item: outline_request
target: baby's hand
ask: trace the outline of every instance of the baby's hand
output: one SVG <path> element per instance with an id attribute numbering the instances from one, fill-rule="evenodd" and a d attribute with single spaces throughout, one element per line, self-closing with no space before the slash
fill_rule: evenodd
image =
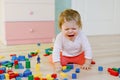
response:
<path id="1" fill-rule="evenodd" d="M 56 72 L 60 72 L 62 69 L 62 65 L 61 67 L 60 62 L 56 62 L 55 64 L 55 68 Z"/>
<path id="2" fill-rule="evenodd" d="M 81 66 L 82 69 L 87 70 L 91 69 L 91 65 L 89 64 L 85 64 Z"/>
<path id="3" fill-rule="evenodd" d="M 87 70 L 91 69 L 91 59 L 86 59 L 85 64 L 84 64 L 80 67 L 85 70 Z"/>

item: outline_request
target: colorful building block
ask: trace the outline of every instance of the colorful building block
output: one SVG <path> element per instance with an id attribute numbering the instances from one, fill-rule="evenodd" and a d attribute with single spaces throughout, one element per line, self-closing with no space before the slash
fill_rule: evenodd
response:
<path id="1" fill-rule="evenodd" d="M 109 75 L 118 76 L 120 74 L 118 72 L 113 70 L 112 68 L 108 68 L 107 71 L 111 74 Z"/>
<path id="2" fill-rule="evenodd" d="M 75 72 L 78 73 L 80 73 L 80 68 L 76 68 Z"/>
<path id="3" fill-rule="evenodd" d="M 77 77 L 76 73 L 72 73 L 72 79 L 77 79 Z"/>
<path id="4" fill-rule="evenodd" d="M 37 59 L 37 63 L 40 63 L 40 56 L 38 54 Z"/>
<path id="5" fill-rule="evenodd" d="M 103 71 L 103 67 L 102 66 L 98 66 L 98 71 L 101 72 Z"/>

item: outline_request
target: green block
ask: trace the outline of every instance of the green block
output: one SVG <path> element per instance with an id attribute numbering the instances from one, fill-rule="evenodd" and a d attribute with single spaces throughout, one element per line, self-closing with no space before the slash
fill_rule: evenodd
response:
<path id="1" fill-rule="evenodd" d="M 118 72 L 118 68 L 112 68 L 113 70 Z"/>
<path id="2" fill-rule="evenodd" d="M 29 75 L 28 78 L 28 80 L 34 80 L 34 79 L 33 75 Z"/>
<path id="3" fill-rule="evenodd" d="M 28 59 L 26 62 L 26 68 L 31 68 L 30 63 L 30 61 Z"/>

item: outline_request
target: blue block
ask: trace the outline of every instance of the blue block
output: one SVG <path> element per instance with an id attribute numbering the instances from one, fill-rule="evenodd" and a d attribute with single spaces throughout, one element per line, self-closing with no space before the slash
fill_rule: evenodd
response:
<path id="1" fill-rule="evenodd" d="M 98 69 L 98 71 L 103 71 L 103 67 L 101 66 L 99 66 Z"/>
<path id="2" fill-rule="evenodd" d="M 24 77 L 22 73 L 19 73 L 19 77 Z"/>
<path id="3" fill-rule="evenodd" d="M 76 68 L 76 72 L 75 70 L 76 73 L 80 73 L 80 68 Z"/>
<path id="4" fill-rule="evenodd" d="M 29 77 L 27 76 L 32 75 L 32 72 L 28 69 L 24 71 L 23 76 L 25 77 Z"/>
<path id="5" fill-rule="evenodd" d="M 72 75 L 72 79 L 77 79 L 77 76 L 74 72 Z"/>
<path id="6" fill-rule="evenodd" d="M 20 69 L 24 69 L 24 65 L 23 67 L 22 63 L 18 63 L 18 68 Z"/>
<path id="7" fill-rule="evenodd" d="M 18 56 L 18 60 L 21 61 L 25 61 L 25 56 Z"/>
<path id="8" fill-rule="evenodd" d="M 69 80 L 66 78 L 62 79 L 65 80 Z"/>
<path id="9" fill-rule="evenodd" d="M 22 80 L 21 77 L 16 77 L 15 80 Z"/>
<path id="10" fill-rule="evenodd" d="M 0 74 L 0 80 L 4 80 L 5 79 L 5 75 L 4 74 Z"/>
<path id="11" fill-rule="evenodd" d="M 66 69 L 61 71 L 65 73 L 70 71 L 72 69 Z"/>
<path id="12" fill-rule="evenodd" d="M 12 60 L 11 58 L 12 61 L 17 60 L 17 57 L 16 56 L 12 56 Z"/>
<path id="13" fill-rule="evenodd" d="M 28 53 L 28 58 L 32 58 L 33 57 L 29 54 Z"/>

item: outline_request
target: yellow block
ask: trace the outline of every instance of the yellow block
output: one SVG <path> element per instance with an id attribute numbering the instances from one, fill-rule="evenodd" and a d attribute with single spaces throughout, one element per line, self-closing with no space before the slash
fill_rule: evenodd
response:
<path id="1" fill-rule="evenodd" d="M 33 75 L 35 76 L 33 77 L 37 77 L 42 78 L 42 74 L 40 73 L 38 73 Z"/>
<path id="2" fill-rule="evenodd" d="M 62 72 L 61 71 L 60 76 L 63 78 L 67 78 L 68 75 Z"/>
<path id="3" fill-rule="evenodd" d="M 35 65 L 35 68 L 36 72 L 40 72 L 40 64 L 39 63 Z"/>
<path id="4" fill-rule="evenodd" d="M 5 80 L 11 80 L 9 78 L 9 74 L 7 72 L 5 75 Z"/>
<path id="5" fill-rule="evenodd" d="M 67 68 L 67 66 L 63 66 L 62 69 L 62 70 L 66 70 Z"/>
<path id="6" fill-rule="evenodd" d="M 5 58 L 4 56 L 0 56 L 0 59 Z"/>

